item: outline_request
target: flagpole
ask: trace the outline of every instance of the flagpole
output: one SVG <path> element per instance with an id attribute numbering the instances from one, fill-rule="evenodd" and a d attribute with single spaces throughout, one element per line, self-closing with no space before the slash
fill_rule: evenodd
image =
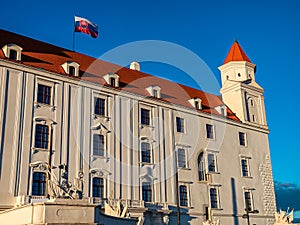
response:
<path id="1" fill-rule="evenodd" d="M 74 52 L 75 50 L 75 29 L 73 32 L 73 45 L 72 46 Z"/>

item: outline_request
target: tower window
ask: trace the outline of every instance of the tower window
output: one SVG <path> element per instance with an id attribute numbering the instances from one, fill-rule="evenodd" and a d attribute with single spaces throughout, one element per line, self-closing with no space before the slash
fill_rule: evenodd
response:
<path id="1" fill-rule="evenodd" d="M 93 190 L 92 195 L 93 197 L 102 198 L 104 197 L 104 180 L 103 178 L 95 177 L 93 179 L 92 185 L 93 183 Z"/>
<path id="2" fill-rule="evenodd" d="M 216 155 L 212 153 L 210 153 L 207 155 L 208 171 L 211 172 L 217 172 L 216 161 Z"/>
<path id="3" fill-rule="evenodd" d="M 150 183 L 148 182 L 143 182 L 142 185 L 142 200 L 144 200 L 146 202 L 151 202 L 152 200 L 152 188 Z"/>
<path id="4" fill-rule="evenodd" d="M 207 124 L 206 125 L 206 137 L 209 139 L 214 139 L 214 134 L 213 125 Z"/>
<path id="5" fill-rule="evenodd" d="M 213 187 L 214 188 L 210 188 L 210 199 L 211 207 L 212 209 L 216 209 L 219 208 L 219 201 L 218 192 L 217 188 Z"/>
<path id="6" fill-rule="evenodd" d="M 32 190 L 32 195 L 35 196 L 45 196 L 46 184 L 46 174 L 43 172 L 35 172 L 33 173 Z"/>
<path id="7" fill-rule="evenodd" d="M 145 142 L 142 142 L 141 147 L 142 158 L 142 162 L 149 163 L 151 163 L 151 153 L 150 144 Z"/>
<path id="8" fill-rule="evenodd" d="M 181 185 L 179 186 L 180 198 L 180 206 L 188 206 L 188 197 L 187 186 L 185 185 Z"/>
<path id="9" fill-rule="evenodd" d="M 12 49 L 11 49 L 9 53 L 9 59 L 13 60 L 17 60 L 17 51 Z"/>
<path id="10" fill-rule="evenodd" d="M 198 175 L 199 181 L 203 181 L 206 180 L 205 171 L 205 167 L 204 156 L 203 152 L 199 154 L 198 159 Z"/>
<path id="11" fill-rule="evenodd" d="M 252 209 L 252 200 L 251 193 L 250 191 L 246 191 L 244 192 L 245 206 L 248 211 L 251 211 Z"/>
<path id="12" fill-rule="evenodd" d="M 248 159 L 241 159 L 242 172 L 242 176 L 244 177 L 248 177 L 249 175 L 249 174 Z"/>
<path id="13" fill-rule="evenodd" d="M 179 148 L 178 151 L 178 167 L 183 168 L 187 167 L 186 166 L 186 153 L 185 149 L 181 148 Z"/>
<path id="14" fill-rule="evenodd" d="M 104 156 L 104 151 L 105 153 L 104 146 L 104 136 L 102 135 L 94 134 L 93 137 L 93 155 L 98 156 Z"/>
<path id="15" fill-rule="evenodd" d="M 146 125 L 150 125 L 150 110 L 145 109 L 141 108 L 141 124 Z"/>
<path id="16" fill-rule="evenodd" d="M 99 98 L 95 98 L 94 114 L 102 116 L 106 115 L 105 114 L 105 99 Z"/>
<path id="17" fill-rule="evenodd" d="M 242 132 L 239 132 L 239 142 L 241 146 L 246 146 L 246 134 Z"/>
<path id="18" fill-rule="evenodd" d="M 49 127 L 46 125 L 38 124 L 36 125 L 35 136 L 35 148 L 37 148 L 48 149 L 49 143 Z"/>
<path id="19" fill-rule="evenodd" d="M 241 75 L 242 74 L 238 73 L 238 77 L 241 77 Z"/>
<path id="20" fill-rule="evenodd" d="M 40 84 L 38 84 L 38 85 L 37 102 L 40 103 L 50 105 L 51 101 L 51 87 L 49 86 L 44 85 Z"/>
<path id="21" fill-rule="evenodd" d="M 179 117 L 176 117 L 176 126 L 177 132 L 184 133 L 184 119 Z"/>

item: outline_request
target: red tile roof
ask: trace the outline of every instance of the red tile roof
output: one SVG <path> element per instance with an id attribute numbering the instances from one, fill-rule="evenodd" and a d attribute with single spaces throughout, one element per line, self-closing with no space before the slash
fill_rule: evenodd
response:
<path id="1" fill-rule="evenodd" d="M 102 85 L 107 85 L 103 77 L 108 73 L 117 73 L 120 78 L 120 86 L 117 90 L 129 92 L 141 95 L 147 98 L 151 97 L 145 89 L 151 85 L 158 85 L 161 89 L 161 99 L 156 99 L 168 103 L 193 108 L 188 101 L 189 99 L 197 97 L 202 99 L 202 112 L 222 116 L 213 108 L 224 104 L 219 96 L 208 93 L 180 84 L 160 78 L 138 71 L 134 70 L 91 57 L 86 55 L 62 48 L 26 37 L 0 29 L 0 48 L 7 44 L 13 43 L 18 45 L 23 48 L 22 55 L 22 61 L 19 63 L 29 66 L 42 69 L 67 76 L 70 76 L 65 73 L 61 65 L 68 61 L 74 61 L 80 64 L 80 77 L 72 77 L 72 79 L 77 79 L 79 83 L 81 80 L 96 83 Z M 240 121 L 228 107 L 227 112 L 227 118 L 237 121 Z M 8 60 L 2 51 L 0 51 L 0 58 Z"/>
<path id="2" fill-rule="evenodd" d="M 246 61 L 251 62 L 247 55 L 245 53 L 237 41 L 234 41 L 234 42 L 231 47 L 227 56 L 225 59 L 223 64 L 225 64 L 232 61 Z"/>

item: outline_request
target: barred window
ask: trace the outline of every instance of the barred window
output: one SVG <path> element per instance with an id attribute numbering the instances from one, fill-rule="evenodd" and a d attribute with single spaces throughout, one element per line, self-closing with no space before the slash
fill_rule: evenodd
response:
<path id="1" fill-rule="evenodd" d="M 180 198 L 180 206 L 188 206 L 188 197 L 187 186 L 185 185 L 181 185 L 179 186 Z"/>
<path id="2" fill-rule="evenodd" d="M 93 189 L 92 196 L 94 197 L 103 198 L 104 196 L 104 180 L 103 178 L 95 177 L 93 179 Z"/>
<path id="3" fill-rule="evenodd" d="M 38 85 L 37 102 L 39 103 L 46 104 L 50 105 L 51 103 L 51 88 L 52 87 L 41 84 L 38 84 Z"/>
<path id="4" fill-rule="evenodd" d="M 94 114 L 104 116 L 105 114 L 105 99 L 99 98 L 95 98 L 94 113 Z"/>
<path id="5" fill-rule="evenodd" d="M 105 153 L 104 146 L 104 137 L 103 135 L 95 134 L 93 136 L 93 155 L 100 156 L 104 156 L 104 151 Z"/>
<path id="6" fill-rule="evenodd" d="M 36 125 L 35 136 L 35 148 L 37 148 L 48 149 L 49 143 L 49 126 L 40 124 L 38 124 Z"/>
<path id="7" fill-rule="evenodd" d="M 145 142 L 142 142 L 141 147 L 142 158 L 142 162 L 151 163 L 151 153 L 150 144 Z"/>
<path id="8" fill-rule="evenodd" d="M 244 192 L 245 204 L 246 208 L 248 211 L 252 211 L 252 202 L 251 193 L 250 191 L 246 191 Z"/>
<path id="9" fill-rule="evenodd" d="M 46 174 L 43 172 L 35 172 L 33 173 L 32 190 L 32 195 L 35 196 L 45 196 L 46 184 Z"/>

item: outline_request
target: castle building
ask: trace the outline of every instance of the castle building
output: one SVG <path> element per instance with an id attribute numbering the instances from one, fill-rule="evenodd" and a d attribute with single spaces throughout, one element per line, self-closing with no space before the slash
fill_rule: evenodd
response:
<path id="1" fill-rule="evenodd" d="M 276 208 L 268 136 L 269 132 L 266 118 L 263 89 L 255 80 L 256 67 L 247 56 L 238 42 L 234 42 L 223 64 L 219 67 L 222 82 L 221 97 L 141 72 L 139 63 L 133 62 L 126 68 L 85 55 L 15 34 L 4 30 L 0 30 L 0 207 L 0 224 L 73 224 L 72 218 L 87 224 L 115 224 L 101 219 L 97 213 L 102 213 L 107 201 L 118 201 L 126 211 L 126 217 L 139 219 L 139 224 L 177 224 L 179 208 L 181 224 L 201 224 L 206 221 L 219 220 L 220 224 L 246 225 L 248 215 L 253 225 L 274 224 L 274 215 Z M 70 199 L 64 212 L 71 218 L 58 219 L 65 205 L 63 199 Z M 85 210 L 96 208 L 100 210 L 91 214 L 80 214 Z M 41 216 L 39 222 L 35 222 L 34 218 Z M 13 217 L 18 222 L 9 223 Z M 90 219 L 82 221 L 84 216 Z M 30 222 L 19 222 L 26 219 Z"/>

